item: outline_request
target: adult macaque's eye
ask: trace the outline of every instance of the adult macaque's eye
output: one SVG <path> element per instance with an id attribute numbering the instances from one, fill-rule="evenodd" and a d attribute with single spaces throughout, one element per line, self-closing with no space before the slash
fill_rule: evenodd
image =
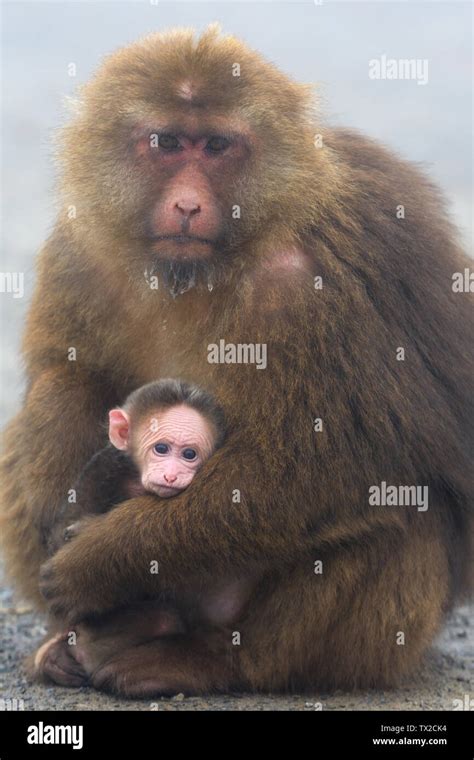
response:
<path id="1" fill-rule="evenodd" d="M 190 461 L 194 460 L 197 456 L 197 452 L 193 449 L 191 448 L 187 448 L 183 450 L 182 455 L 186 460 Z"/>
<path id="2" fill-rule="evenodd" d="M 208 142 L 205 149 L 212 153 L 217 153 L 222 152 L 228 148 L 230 144 L 229 140 L 223 137 L 215 137 L 211 138 Z"/>
<path id="3" fill-rule="evenodd" d="M 178 138 L 173 135 L 169 134 L 163 134 L 158 137 L 158 143 L 159 147 L 166 151 L 172 151 L 180 149 L 180 144 Z"/>
<path id="4" fill-rule="evenodd" d="M 160 454 L 164 454 L 168 453 L 169 449 L 168 445 L 163 443 L 159 443 L 154 446 L 154 449 L 155 453 Z"/>

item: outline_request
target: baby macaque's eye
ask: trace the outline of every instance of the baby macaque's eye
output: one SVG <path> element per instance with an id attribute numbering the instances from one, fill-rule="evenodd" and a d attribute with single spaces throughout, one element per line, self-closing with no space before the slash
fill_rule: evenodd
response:
<path id="1" fill-rule="evenodd" d="M 194 460 L 197 456 L 197 454 L 195 450 L 191 448 L 187 448 L 183 450 L 182 455 L 186 460 L 190 461 Z"/>
<path id="2" fill-rule="evenodd" d="M 163 443 L 159 443 L 154 446 L 154 449 L 155 453 L 160 454 L 164 454 L 168 453 L 169 449 L 168 445 Z"/>

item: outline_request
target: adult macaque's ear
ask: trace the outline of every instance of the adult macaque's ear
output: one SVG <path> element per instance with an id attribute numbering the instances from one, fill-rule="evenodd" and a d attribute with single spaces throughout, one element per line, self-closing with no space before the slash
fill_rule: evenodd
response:
<path id="1" fill-rule="evenodd" d="M 118 450 L 127 450 L 129 445 L 130 429 L 130 419 L 128 414 L 124 410 L 117 408 L 109 411 L 109 440 Z"/>

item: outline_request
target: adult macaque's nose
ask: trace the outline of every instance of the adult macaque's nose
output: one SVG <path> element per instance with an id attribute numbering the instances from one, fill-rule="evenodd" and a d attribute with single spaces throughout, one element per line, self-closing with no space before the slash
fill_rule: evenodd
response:
<path id="1" fill-rule="evenodd" d="M 164 478 L 167 483 L 171 484 L 175 482 L 177 477 L 177 475 L 164 473 Z"/>
<path id="2" fill-rule="evenodd" d="M 198 202 L 191 198 L 181 198 L 176 204 L 176 208 L 187 218 L 188 218 L 200 212 L 201 208 Z"/>

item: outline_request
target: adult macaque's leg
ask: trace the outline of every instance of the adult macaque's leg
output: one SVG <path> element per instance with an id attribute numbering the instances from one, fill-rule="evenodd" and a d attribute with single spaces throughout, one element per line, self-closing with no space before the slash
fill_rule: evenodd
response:
<path id="1" fill-rule="evenodd" d="M 240 677 L 238 667 L 238 652 L 232 648 L 230 631 L 157 639 L 119 652 L 94 668 L 90 675 L 90 683 L 98 689 L 132 697 L 175 694 L 180 691 L 189 694 L 200 694 L 208 692 L 217 692 L 246 687 Z"/>
<path id="2" fill-rule="evenodd" d="M 378 688 L 397 684 L 412 670 L 439 626 L 444 613 L 451 602 L 446 576 L 448 559 L 441 541 L 428 532 L 413 533 L 411 542 L 407 542 L 401 531 L 372 532 L 371 541 L 346 543 L 335 552 L 317 552 L 322 564 L 322 573 L 314 574 L 314 557 L 303 558 L 300 565 L 263 582 L 252 597 L 241 618 L 220 629 L 200 629 L 166 637 L 138 638 L 139 620 L 126 633 L 127 626 L 117 613 L 109 619 L 115 622 L 107 627 L 107 616 L 78 627 L 78 646 L 74 653 L 94 687 L 126 696 L 149 696 L 181 692 L 189 694 L 235 690 L 298 690 L 311 683 L 315 688 Z M 391 545 L 392 563 L 383 562 L 387 543 Z M 387 606 L 386 587 L 393 588 L 392 602 Z M 423 583 L 424 594 L 421 600 L 416 590 Z M 427 572 L 434 561 L 436 572 Z"/>

